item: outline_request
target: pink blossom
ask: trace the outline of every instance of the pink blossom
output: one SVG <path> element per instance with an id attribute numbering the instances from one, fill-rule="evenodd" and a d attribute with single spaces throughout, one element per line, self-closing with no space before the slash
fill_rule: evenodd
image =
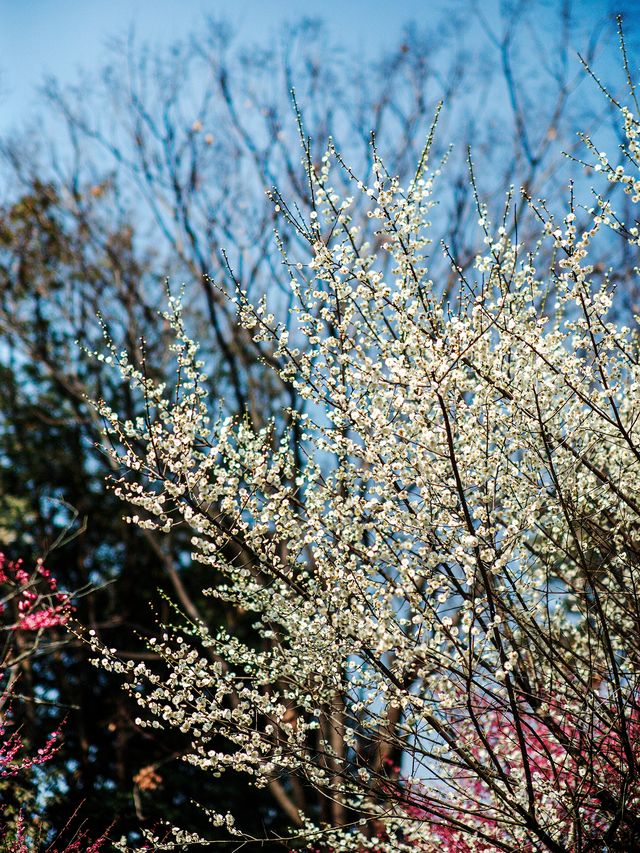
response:
<path id="1" fill-rule="evenodd" d="M 9 605 L 12 601 L 17 611 L 17 622 L 4 626 L 15 633 L 19 631 L 38 631 L 64 626 L 70 617 L 73 609 L 68 595 L 58 591 L 56 580 L 39 560 L 31 574 L 24 569 L 22 560 L 10 561 L 0 552 L 0 614 L 7 618 L 12 611 Z M 61 747 L 61 732 L 60 727 L 50 733 L 45 744 L 33 752 L 29 752 L 19 731 L 9 732 L 7 725 L 12 712 L 9 705 L 0 717 L 0 778 L 16 777 L 48 762 Z M 0 848 L 11 853 L 29 853 L 34 843 L 25 813 L 21 812 L 18 816 L 13 833 L 0 830 Z M 70 843 L 60 847 L 48 846 L 49 853 L 99 853 L 107 840 L 106 833 L 92 842 L 84 832 L 78 832 Z M 13 657 L 10 643 L 0 661 L 0 679 Z M 11 697 L 6 690 L 0 694 L 0 709 L 7 705 Z M 33 640 L 34 650 L 38 639 Z M 2 808 L 0 804 L 0 819 L 2 815 Z"/>

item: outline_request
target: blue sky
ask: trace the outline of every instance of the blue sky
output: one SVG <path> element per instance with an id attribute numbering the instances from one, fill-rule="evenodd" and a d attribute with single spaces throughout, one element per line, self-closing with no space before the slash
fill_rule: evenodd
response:
<path id="1" fill-rule="evenodd" d="M 459 8 L 459 0 L 293 0 L 129 0 L 0 0 L 0 124 L 5 130 L 33 110 L 36 88 L 46 74 L 53 74 L 65 81 L 73 80 L 78 69 L 96 67 L 105 51 L 105 44 L 109 36 L 126 33 L 132 25 L 139 39 L 165 43 L 194 29 L 205 15 L 226 18 L 235 24 L 241 35 L 258 40 L 276 34 L 282 25 L 303 15 L 323 18 L 334 36 L 357 51 L 371 52 L 395 38 L 405 21 L 416 20 L 423 25 L 449 8 Z M 577 16 L 595 23 L 609 10 L 611 0 L 574 0 Z M 640 0 L 619 0 L 617 7 L 631 12 Z M 546 8 L 560 0 L 529 0 Z M 480 0 L 483 9 L 496 6 L 496 0 Z"/>
<path id="2" fill-rule="evenodd" d="M 389 34 L 399 32 L 404 21 L 423 18 L 443 3 L 426 0 L 399 0 L 395 2 L 382 2 L 374 0 L 266 0 L 183 0 L 0 0 L 0 111 L 4 113 L 4 123 L 16 121 L 33 106 L 34 91 L 46 73 L 51 73 L 70 81 L 79 67 L 93 68 L 104 53 L 105 43 L 109 36 L 125 33 L 133 25 L 138 37 L 144 40 L 167 42 L 194 29 L 205 15 L 228 18 L 246 37 L 256 39 L 276 33 L 280 26 L 303 15 L 325 19 L 334 35 L 348 38 L 357 49 L 373 48 L 383 42 Z"/>

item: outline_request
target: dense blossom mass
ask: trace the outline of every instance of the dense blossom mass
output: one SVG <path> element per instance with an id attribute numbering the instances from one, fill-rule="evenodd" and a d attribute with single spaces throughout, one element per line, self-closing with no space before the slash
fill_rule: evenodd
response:
<path id="1" fill-rule="evenodd" d="M 306 223 L 276 194 L 278 213 L 310 246 L 309 256 L 289 264 L 292 309 L 278 319 L 264 301 L 253 307 L 240 289 L 237 294 L 238 321 L 261 343 L 271 365 L 304 401 L 283 433 L 273 424 L 257 432 L 247 419 L 214 414 L 195 345 L 184 330 L 180 301 L 172 297 L 166 318 L 176 331 L 177 383 L 169 389 L 111 345 L 106 357 L 144 399 L 145 416 L 123 421 L 106 403 L 98 403 L 122 477 L 113 483 L 117 494 L 135 508 L 131 523 L 165 532 L 180 524 L 191 531 L 193 560 L 211 568 L 211 594 L 248 619 L 262 643 L 194 622 L 167 629 L 149 644 L 164 666 L 124 660 L 91 635 L 100 666 L 119 672 L 140 708 L 140 726 L 182 731 L 189 746 L 186 759 L 209 774 L 237 771 L 280 793 L 293 827 L 283 845 L 304 850 L 390 853 L 629 850 L 640 844 L 640 397 L 638 330 L 617 321 L 614 276 L 589 264 L 591 246 L 611 229 L 637 257 L 638 223 L 619 219 L 603 191 L 584 208 L 570 198 L 564 216 L 528 200 L 541 225 L 538 243 L 519 244 L 509 197 L 502 220 L 494 224 L 480 200 L 477 213 L 486 248 L 468 275 L 450 257 L 457 284 L 446 290 L 430 279 L 430 217 L 439 170 L 429 165 L 429 145 L 410 186 L 400 187 L 374 153 L 373 177 L 366 185 L 352 177 L 354 194 L 363 193 L 377 227 L 375 242 L 367 243 L 349 215 L 354 202 L 331 189 L 334 170 L 349 170 L 331 144 L 320 166 L 307 170 L 312 210 Z M 631 111 L 621 107 L 624 157 L 616 167 L 586 139 L 596 169 L 639 202 L 640 124 Z M 233 815 L 211 812 L 211 823 L 237 844 L 244 835 Z M 312 788 L 329 808 L 304 813 L 296 804 L 299 787 Z M 184 849 L 198 837 L 177 827 L 167 848 Z"/>

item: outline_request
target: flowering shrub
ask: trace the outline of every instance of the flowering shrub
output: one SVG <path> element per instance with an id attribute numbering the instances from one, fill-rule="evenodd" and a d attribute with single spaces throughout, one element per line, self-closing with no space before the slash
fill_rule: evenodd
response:
<path id="1" fill-rule="evenodd" d="M 10 600 L 17 602 L 18 617 L 16 622 L 10 626 L 11 630 L 36 631 L 40 629 L 65 625 L 72 611 L 68 595 L 58 591 L 56 580 L 42 562 L 38 562 L 32 576 L 24 569 L 22 561 L 12 562 L 7 560 L 5 555 L 0 552 L 0 589 L 4 593 L 0 603 L 0 614 L 5 613 Z"/>
<path id="2" fill-rule="evenodd" d="M 609 728 L 603 729 L 595 720 L 588 730 L 581 728 L 581 721 L 573 717 L 571 710 L 548 698 L 547 720 L 530 712 L 525 697 L 521 697 L 520 721 L 524 734 L 526 752 L 532 780 L 536 806 L 554 814 L 553 824 L 559 835 L 570 838 L 574 832 L 575 812 L 566 806 L 569 802 L 579 809 L 581 849 L 606 835 L 610 824 L 607 814 L 611 802 L 625 800 L 628 809 L 635 811 L 640 805 L 640 783 L 629 784 L 624 775 L 626 764 L 623 745 L 618 735 Z M 431 822 L 435 840 L 425 849 L 459 853 L 470 851 L 491 851 L 496 849 L 491 839 L 499 827 L 501 816 L 488 785 L 478 778 L 470 778 L 463 770 L 456 780 L 462 798 L 456 802 L 455 815 L 443 811 L 439 820 L 435 821 L 429 790 L 413 787 L 414 804 L 407 811 L 415 819 Z M 486 703 L 476 703 L 474 714 L 479 718 L 486 717 L 488 722 L 482 739 L 472 729 L 470 716 L 456 723 L 466 743 L 470 744 L 474 757 L 479 761 L 486 761 L 489 751 L 502 756 L 507 777 L 511 776 L 511 764 L 518 765 L 520 748 L 515 721 L 503 707 L 493 708 Z M 640 760 L 640 708 L 634 699 L 629 710 L 629 734 L 635 760 Z M 524 851 L 535 851 L 535 844 L 529 843 L 520 848 Z M 459 829 L 451 818 L 464 819 L 464 827 Z"/>
<path id="3" fill-rule="evenodd" d="M 60 731 L 56 730 L 50 734 L 46 745 L 33 754 L 24 754 L 24 745 L 19 732 L 8 733 L 7 719 L 10 715 L 10 704 L 12 688 L 18 677 L 20 663 L 36 652 L 40 640 L 39 635 L 42 630 L 65 625 L 71 615 L 72 609 L 68 596 L 58 590 L 56 580 L 40 561 L 32 573 L 27 572 L 22 561 L 10 561 L 0 552 L 0 616 L 3 620 L 2 628 L 3 638 L 0 650 L 0 684 L 3 690 L 0 700 L 0 712 L 5 709 L 0 718 L 0 758 L 0 777 L 16 776 L 20 771 L 45 763 L 59 748 Z"/>
<path id="4" fill-rule="evenodd" d="M 62 848 L 51 844 L 46 846 L 46 853 L 99 853 L 103 850 L 106 840 L 106 834 L 94 841 L 90 840 L 85 832 L 80 831 L 75 834 L 74 840 Z M 4 837 L 0 840 L 12 846 L 4 848 L 10 853 L 31 853 L 36 849 L 33 845 L 33 840 L 22 813 L 18 816 L 15 836 L 11 839 Z"/>
<path id="5" fill-rule="evenodd" d="M 26 570 L 22 561 L 10 561 L 0 552 L 0 629 L 3 633 L 0 654 L 0 778 L 19 780 L 27 776 L 30 770 L 46 764 L 61 747 L 61 732 L 59 728 L 51 732 L 43 746 L 34 750 L 26 745 L 19 730 L 12 731 L 12 704 L 17 701 L 12 695 L 19 677 L 20 665 L 37 652 L 43 641 L 43 634 L 53 628 L 64 627 L 70 619 L 73 609 L 68 595 L 59 591 L 56 579 L 40 560 L 31 573 Z M 14 820 L 0 801 L 0 846 L 9 853 L 31 853 L 37 849 L 44 849 L 46 828 L 30 823 L 23 810 L 18 811 Z M 106 841 L 106 834 L 93 842 L 84 831 L 77 831 L 70 842 L 60 847 L 54 843 L 46 846 L 48 853 L 98 853 Z"/>
<path id="6" fill-rule="evenodd" d="M 612 275 L 594 269 L 589 253 L 604 232 L 613 232 L 637 259 L 640 241 L 636 219 L 624 222 L 603 193 L 585 210 L 573 200 L 559 218 L 542 203 L 528 202 L 541 223 L 538 242 L 523 246 L 511 224 L 511 198 L 498 224 L 479 200 L 477 217 L 487 246 L 470 275 L 463 274 L 447 247 L 457 285 L 446 292 L 430 279 L 430 216 L 439 169 L 431 170 L 428 145 L 411 185 L 402 188 L 375 155 L 371 182 L 357 182 L 331 144 L 319 168 L 307 171 L 313 210 L 304 224 L 276 193 L 276 210 L 310 247 L 305 263 L 289 260 L 292 311 L 282 319 L 237 291 L 238 317 L 301 401 L 283 432 L 274 423 L 257 433 L 245 418 L 213 417 L 197 348 L 184 331 L 179 300 L 171 299 L 166 318 L 176 332 L 177 387 L 158 385 L 110 343 L 107 358 L 145 399 L 146 416 L 124 421 L 106 403 L 97 403 L 123 476 L 114 483 L 116 494 L 136 508 L 128 521 L 151 530 L 191 529 L 193 559 L 212 569 L 209 593 L 250 620 L 263 641 L 259 648 L 226 631 L 191 622 L 149 642 L 164 667 L 123 659 L 90 636 L 100 666 L 119 673 L 141 709 L 140 726 L 181 731 L 188 742 L 187 761 L 216 776 L 232 769 L 271 791 L 293 826 L 285 846 L 307 850 L 391 853 L 423 851 L 627 851 L 640 846 L 638 703 L 640 683 L 640 353 L 637 330 L 618 321 Z M 599 171 L 637 203 L 640 199 L 640 123 L 628 108 L 619 107 L 624 144 L 620 166 L 585 140 Z M 339 198 L 330 176 L 343 168 L 379 226 L 375 246 L 368 245 L 351 219 L 354 197 Z M 212 824 L 237 842 L 244 837 L 232 815 L 210 812 Z M 202 839 L 176 827 L 173 841 L 157 849 L 183 849 Z"/>
<path id="7" fill-rule="evenodd" d="M 22 755 L 24 744 L 19 734 L 15 732 L 8 735 L 5 725 L 0 724 L 0 738 L 5 738 L 0 744 L 0 777 L 15 776 L 21 771 L 43 764 L 51 758 L 59 748 L 60 731 L 56 730 L 50 734 L 46 745 L 38 750 L 35 755 Z"/>

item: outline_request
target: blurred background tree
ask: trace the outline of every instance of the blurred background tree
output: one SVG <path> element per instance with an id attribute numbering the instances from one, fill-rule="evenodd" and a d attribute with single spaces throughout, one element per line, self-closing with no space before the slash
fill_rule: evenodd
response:
<path id="1" fill-rule="evenodd" d="M 412 175 L 439 101 L 445 101 L 435 147 L 446 162 L 448 192 L 434 217 L 447 250 L 436 264 L 435 287 L 446 289 L 451 281 L 447 252 L 465 269 L 480 249 L 476 202 L 468 186 L 468 147 L 482 180 L 478 190 L 495 213 L 511 184 L 555 205 L 582 171 L 560 151 L 580 156 L 579 128 L 616 144 L 607 104 L 577 58 L 608 74 L 618 56 L 613 15 L 604 2 L 575 6 L 568 0 L 548 3 L 511 2 L 489 16 L 480 5 L 463 1 L 391 35 L 385 54 L 369 61 L 330 39 L 321 22 L 305 20 L 291 25 L 277 42 L 240 43 L 225 23 L 208 21 L 190 37 L 160 50 L 129 37 L 112 40 L 109 59 L 70 87 L 50 78 L 44 87 L 42 113 L 1 140 L 4 192 L 0 204 L 0 542 L 9 555 L 46 555 L 66 525 L 80 534 L 48 556 L 48 563 L 68 589 L 95 589 L 78 601 L 78 619 L 129 657 L 148 655 L 142 644 L 132 649 L 132 636 L 152 633 L 156 620 L 172 618 L 161 590 L 192 618 L 234 626 L 243 617 L 202 599 L 202 569 L 189 565 L 189 545 L 178 534 L 168 543 L 121 521 L 122 507 L 104 487 L 107 459 L 98 451 L 100 427 L 84 398 L 101 396 L 131 418 L 143 411 L 84 351 L 102 347 L 100 317 L 114 339 L 148 372 L 165 375 L 168 337 L 156 314 L 164 305 L 166 278 L 174 289 L 186 281 L 188 320 L 203 346 L 213 393 L 228 412 L 246 412 L 257 427 L 273 416 L 283 426 L 282 406 L 302 404 L 262 366 L 273 355 L 236 327 L 234 307 L 226 298 L 237 282 L 255 301 L 263 292 L 280 293 L 286 310 L 287 276 L 273 233 L 275 218 L 270 193 L 276 185 L 295 215 L 311 206 L 298 130 L 301 123 L 313 168 L 319 167 L 329 135 L 364 180 L 371 173 L 373 145 L 379 146 L 387 166 L 404 180 Z M 47 823 L 60 830 L 79 807 L 94 835 L 115 821 L 114 835 L 176 817 L 197 829 L 201 818 L 192 798 L 225 812 L 227 802 L 244 798 L 248 831 L 274 826 L 295 810 L 290 794 L 275 783 L 261 796 L 225 784 L 202 793 L 197 772 L 179 761 L 182 745 L 175 738 L 138 731 L 130 702 L 113 681 L 90 665 L 86 649 L 73 642 L 31 663 L 22 683 L 25 695 L 57 704 L 26 703 L 23 722 L 29 737 L 51 728 L 51 717 L 66 717 L 64 749 L 51 760 L 42 797 Z M 505 227 L 527 233 L 529 212 L 523 204 Z M 625 285 L 630 259 L 607 257 Z M 636 312 L 638 295 L 628 286 L 624 305 Z M 289 236 L 288 256 L 305 251 Z M 629 45 L 634 45 L 633 21 L 628 22 Z"/>

